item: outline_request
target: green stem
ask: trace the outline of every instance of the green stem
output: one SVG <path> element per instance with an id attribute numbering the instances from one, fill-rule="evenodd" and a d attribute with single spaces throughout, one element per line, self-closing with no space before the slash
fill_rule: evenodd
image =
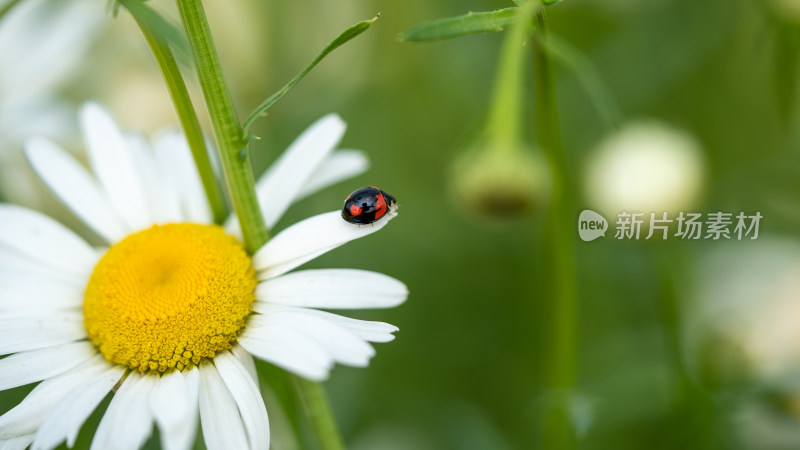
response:
<path id="1" fill-rule="evenodd" d="M 567 449 L 576 447 L 575 435 L 570 414 L 570 395 L 575 382 L 577 343 L 576 333 L 577 307 L 576 276 L 575 272 L 573 222 L 574 201 L 566 157 L 562 147 L 559 125 L 554 74 L 552 70 L 552 62 L 542 42 L 546 41 L 547 25 L 545 11 L 541 9 L 537 15 L 537 27 L 538 39 L 534 40 L 536 95 L 536 127 L 539 144 L 548 157 L 552 171 L 552 196 L 545 226 L 545 237 L 546 255 L 552 269 L 552 294 L 550 305 L 549 323 L 550 345 L 545 376 L 545 386 L 549 394 L 561 401 L 547 412 L 545 423 L 542 448 Z"/>
<path id="2" fill-rule="evenodd" d="M 256 196 L 254 186 L 254 177 L 249 153 L 243 141 L 241 127 L 234 108 L 233 101 L 223 75 L 203 6 L 200 0 L 177 0 L 185 31 L 189 40 L 200 83 L 213 126 L 224 175 L 229 188 L 234 209 L 238 217 L 247 250 L 252 254 L 268 240 L 269 236 Z"/>
<path id="3" fill-rule="evenodd" d="M 1 7 L 0 8 L 0 19 L 1 19 L 18 4 L 19 4 L 21 0 L 10 0 L 10 1 Z"/>
<path id="4" fill-rule="evenodd" d="M 302 377 L 293 376 L 294 386 L 299 395 L 304 412 L 310 423 L 313 432 L 316 437 L 318 442 L 323 450 L 343 450 L 345 447 L 340 436 L 337 425 L 334 420 L 327 396 L 321 384 L 303 379 Z"/>
<path id="5" fill-rule="evenodd" d="M 143 16 L 141 8 L 147 8 L 136 0 L 120 0 L 121 4 L 129 10 L 140 28 L 160 68 L 192 153 L 196 166 L 216 223 L 222 223 L 228 214 L 222 190 L 217 180 L 213 170 L 203 134 L 186 86 L 175 58 L 166 40 L 157 33 Z"/>
<path id="6" fill-rule="evenodd" d="M 230 93 L 223 75 L 201 0 L 176 0 L 192 51 L 200 82 L 213 125 L 226 181 L 236 213 L 238 217 L 248 252 L 253 253 L 267 242 L 269 235 L 257 201 L 249 153 L 245 144 L 241 126 L 236 115 Z M 297 395 L 303 405 L 317 440 L 323 450 L 335 450 L 344 448 L 326 396 L 321 385 L 290 374 Z"/>
<path id="7" fill-rule="evenodd" d="M 496 77 L 496 82 L 488 117 L 487 126 L 487 133 L 493 141 L 489 147 L 506 151 L 514 149 L 520 138 L 522 105 L 520 92 L 522 88 L 524 41 L 530 29 L 530 22 L 527 18 L 532 16 L 534 9 L 540 7 L 537 1 L 528 1 L 520 7 L 517 22 L 512 26 L 504 40 Z"/>

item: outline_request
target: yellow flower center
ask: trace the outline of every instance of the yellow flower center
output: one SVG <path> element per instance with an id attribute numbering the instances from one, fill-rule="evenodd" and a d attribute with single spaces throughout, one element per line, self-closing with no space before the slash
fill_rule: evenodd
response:
<path id="1" fill-rule="evenodd" d="M 238 241 L 225 233 L 220 226 L 181 223 L 156 226 L 131 235 L 111 247 L 95 267 L 85 292 L 84 307 L 84 324 L 92 341 L 108 361 L 144 371 L 163 371 L 173 368 L 181 370 L 206 358 L 211 358 L 219 351 L 231 348 L 251 311 L 256 281 L 250 259 Z"/>

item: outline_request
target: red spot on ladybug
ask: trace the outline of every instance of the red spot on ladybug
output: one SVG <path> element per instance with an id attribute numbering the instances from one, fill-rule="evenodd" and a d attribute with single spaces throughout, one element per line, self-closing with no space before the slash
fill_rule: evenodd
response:
<path id="1" fill-rule="evenodd" d="M 387 211 L 387 206 L 383 194 L 379 194 L 376 199 L 375 210 L 375 219 L 378 219 L 384 215 Z"/>
<path id="2" fill-rule="evenodd" d="M 367 224 L 372 223 L 380 219 L 389 211 L 397 207 L 396 199 L 390 194 L 374 186 L 369 186 L 357 190 L 352 193 L 346 198 L 342 211 L 342 216 L 345 221 L 355 224 Z"/>

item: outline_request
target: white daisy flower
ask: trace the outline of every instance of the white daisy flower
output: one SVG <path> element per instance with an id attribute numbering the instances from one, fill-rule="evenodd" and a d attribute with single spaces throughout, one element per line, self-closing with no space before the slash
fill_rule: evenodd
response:
<path id="1" fill-rule="evenodd" d="M 26 0 L 15 5 L 0 19 L 0 188 L 8 199 L 31 206 L 38 205 L 39 201 L 32 174 L 23 169 L 24 163 L 20 150 L 22 142 L 36 135 L 64 138 L 74 134 L 75 107 L 54 92 L 69 79 L 85 60 L 84 56 L 104 22 L 105 14 L 95 0 Z M 6 6 L 10 0 L 0 0 L 0 6 Z"/>
<path id="2" fill-rule="evenodd" d="M 89 103 L 80 113 L 93 175 L 53 143 L 40 138 L 26 144 L 26 157 L 41 179 L 79 218 L 111 247 L 95 248 L 55 221 L 38 212 L 3 203 L 0 210 L 0 355 L 11 355 L 0 360 L 0 390 L 42 381 L 24 400 L 0 418 L 0 448 L 52 449 L 65 440 L 71 448 L 83 423 L 112 388 L 118 387 L 92 441 L 92 449 L 137 448 L 145 443 L 156 423 L 164 449 L 191 448 L 196 431 L 198 414 L 208 449 L 269 448 L 268 415 L 259 391 L 253 356 L 312 380 L 324 380 L 335 362 L 363 368 L 375 352 L 369 342 L 390 342 L 397 327 L 384 323 L 352 319 L 316 309 L 385 308 L 401 304 L 408 294 L 404 284 L 385 275 L 361 270 L 336 269 L 289 271 L 342 244 L 382 229 L 395 214 L 362 228 L 345 222 L 337 211 L 317 215 L 284 229 L 250 258 L 239 241 L 211 221 L 211 214 L 185 141 L 177 131 L 160 135 L 151 149 L 142 138 L 125 136 L 104 109 Z M 297 139 L 257 184 L 267 223 L 274 224 L 294 200 L 366 169 L 366 159 L 360 151 L 334 150 L 346 127 L 337 115 L 329 115 L 316 122 Z"/>

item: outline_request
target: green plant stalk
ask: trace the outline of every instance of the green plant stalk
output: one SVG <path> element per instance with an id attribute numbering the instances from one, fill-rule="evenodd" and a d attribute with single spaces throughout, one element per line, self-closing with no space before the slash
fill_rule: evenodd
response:
<path id="1" fill-rule="evenodd" d="M 567 163 L 560 137 L 555 81 L 552 64 L 548 53 L 542 44 L 547 38 L 547 24 L 545 10 L 540 10 L 537 15 L 537 37 L 534 41 L 536 96 L 536 127 L 539 144 L 546 154 L 550 163 L 553 181 L 551 202 L 545 226 L 545 240 L 546 256 L 552 270 L 552 286 L 548 317 L 550 338 L 544 383 L 548 394 L 564 400 L 548 410 L 542 435 L 543 443 L 542 448 L 555 449 L 567 449 L 576 447 L 575 434 L 570 416 L 569 405 L 571 391 L 575 381 L 577 346 L 577 303 L 573 226 L 574 196 Z"/>
<path id="2" fill-rule="evenodd" d="M 159 36 L 146 20 L 141 15 L 136 5 L 132 4 L 132 0 L 119 0 L 132 15 L 140 28 L 161 70 L 171 98 L 185 134 L 216 223 L 222 223 L 226 218 L 228 213 L 222 189 L 217 180 L 210 159 L 201 128 L 185 83 L 180 72 L 177 62 L 168 44 L 163 37 Z M 143 4 L 138 8 L 145 8 Z"/>
<path id="3" fill-rule="evenodd" d="M 256 197 L 254 186 L 254 177 L 249 153 L 243 141 L 241 127 L 234 108 L 233 101 L 223 75 L 203 6 L 200 0 L 176 0 L 186 34 L 189 40 L 200 83 L 213 126 L 225 180 L 230 192 L 232 203 L 242 229 L 246 248 L 251 255 L 270 238 Z"/>
<path id="4" fill-rule="evenodd" d="M 268 241 L 269 235 L 257 201 L 249 153 L 245 145 L 241 127 L 235 112 L 231 96 L 223 75 L 201 0 L 176 0 L 186 33 L 189 40 L 199 79 L 214 128 L 225 178 L 244 237 L 246 247 L 251 254 Z M 326 396 L 321 385 L 290 374 L 290 379 L 294 381 L 295 392 L 303 405 L 315 436 L 322 450 L 338 450 L 344 448 Z"/>
<path id="5" fill-rule="evenodd" d="M 530 22 L 528 18 L 532 16 L 534 9 L 539 7 L 538 2 L 530 1 L 520 6 L 516 22 L 510 29 L 503 43 L 492 101 L 490 106 L 486 132 L 490 141 L 488 147 L 496 151 L 512 151 L 516 148 L 521 136 L 521 117 L 522 107 L 520 91 L 522 86 L 523 70 L 524 41 L 530 29 Z"/>
<path id="6" fill-rule="evenodd" d="M 324 450 L 343 450 L 345 447 L 339 433 L 337 425 L 334 421 L 328 398 L 321 384 L 307 380 L 296 376 L 292 377 L 296 391 L 304 393 L 300 397 L 300 402 L 305 415 L 309 420 L 314 434 Z"/>
<path id="7" fill-rule="evenodd" d="M 10 1 L 0 8 L 0 19 L 1 19 L 18 4 L 19 4 L 21 0 L 10 0 Z"/>

